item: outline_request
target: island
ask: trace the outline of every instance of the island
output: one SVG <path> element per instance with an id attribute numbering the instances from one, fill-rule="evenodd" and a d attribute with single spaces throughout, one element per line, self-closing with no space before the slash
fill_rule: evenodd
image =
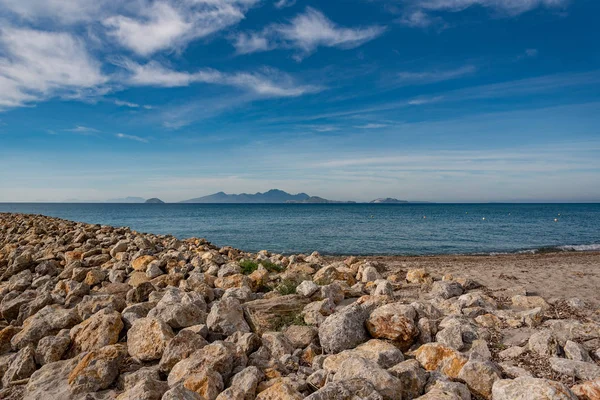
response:
<path id="1" fill-rule="evenodd" d="M 166 203 L 158 198 L 151 198 L 149 199 L 148 199 L 143 203 L 148 204 L 164 204 Z"/>

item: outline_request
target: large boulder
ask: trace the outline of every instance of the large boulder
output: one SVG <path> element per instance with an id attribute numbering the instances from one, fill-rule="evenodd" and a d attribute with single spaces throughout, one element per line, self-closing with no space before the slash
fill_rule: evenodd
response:
<path id="1" fill-rule="evenodd" d="M 250 332 L 250 328 L 244 317 L 243 309 L 239 301 L 234 298 L 227 298 L 221 300 L 213 305 L 206 321 L 208 327 L 211 331 L 228 336 L 236 332 Z"/>
<path id="2" fill-rule="evenodd" d="M 577 396 L 567 387 L 561 383 L 544 379 L 540 379 L 528 377 L 520 377 L 513 380 L 498 380 L 493 384 L 492 393 L 493 400 L 536 400 L 540 399 L 565 400 L 578 400 Z"/>
<path id="3" fill-rule="evenodd" d="M 496 365 L 489 361 L 479 361 L 469 360 L 459 372 L 458 379 L 466 383 L 470 390 L 485 399 L 491 399 L 492 387 L 495 381 L 502 379 L 502 374 Z"/>
<path id="4" fill-rule="evenodd" d="M 127 351 L 125 346 L 120 344 L 107 346 L 100 349 L 92 351 L 86 354 L 70 373 L 68 378 L 68 382 L 71 388 L 71 392 L 76 394 L 94 392 L 108 388 L 118 376 L 120 363 L 126 355 Z"/>
<path id="5" fill-rule="evenodd" d="M 13 336 L 11 340 L 12 346 L 18 349 L 22 348 L 30 344 L 36 345 L 39 340 L 43 337 L 56 334 L 62 329 L 69 329 L 81 321 L 75 309 L 65 309 L 57 305 L 48 305 L 24 321 L 23 328 L 20 332 Z"/>
<path id="6" fill-rule="evenodd" d="M 339 382 L 358 378 L 363 379 L 370 383 L 386 400 L 402 400 L 402 384 L 400 380 L 385 370 L 381 368 L 375 363 L 360 357 L 350 358 L 343 362 L 333 378 L 334 381 Z"/>
<path id="7" fill-rule="evenodd" d="M 175 329 L 201 324 L 206 322 L 206 304 L 202 295 L 194 292 L 187 293 L 183 292 L 180 289 L 172 288 L 167 290 L 154 309 L 148 313 L 148 317 L 153 317 L 162 320 Z"/>
<path id="8" fill-rule="evenodd" d="M 400 380 L 402 384 L 402 391 L 403 399 L 413 399 L 419 397 L 422 393 L 427 382 L 428 374 L 420 365 L 418 361 L 411 359 L 399 363 L 388 370 L 391 374 Z"/>
<path id="9" fill-rule="evenodd" d="M 72 345 L 70 352 L 75 355 L 81 352 L 97 350 L 103 347 L 117 343 L 120 333 L 124 326 L 119 312 L 109 309 L 103 309 L 88 319 L 77 325 L 71 329 L 70 334 Z"/>
<path id="10" fill-rule="evenodd" d="M 64 400 L 73 398 L 68 382 L 70 374 L 84 355 L 80 355 L 70 359 L 49 363 L 43 366 L 32 374 L 25 388 L 23 395 L 23 400 L 37 400 L 41 399 L 48 400 Z"/>
<path id="11" fill-rule="evenodd" d="M 172 339 L 168 342 L 159 364 L 161 371 L 168 373 L 175 364 L 191 355 L 195 351 L 200 349 L 209 344 L 203 337 L 189 330 L 182 330 Z"/>
<path id="12" fill-rule="evenodd" d="M 403 350 L 407 350 L 414 342 L 419 335 L 419 331 L 414 322 L 414 317 L 416 313 L 412 307 L 397 303 L 382 306 L 373 311 L 366 321 L 366 326 L 372 337 L 380 339 L 386 339 L 392 341 Z"/>
<path id="13" fill-rule="evenodd" d="M 351 349 L 368 340 L 369 336 L 365 326 L 365 322 L 368 316 L 368 311 L 359 304 L 353 304 L 331 315 L 325 319 L 319 328 L 319 339 L 324 352 L 332 354 L 340 352 L 347 349 Z"/>
<path id="14" fill-rule="evenodd" d="M 252 331 L 258 334 L 275 330 L 279 327 L 287 322 L 292 321 L 301 313 L 304 308 L 311 300 L 301 295 L 287 295 L 264 299 L 256 300 L 244 303 L 243 308 L 246 319 Z"/>
<path id="15" fill-rule="evenodd" d="M 383 398 L 370 382 L 364 379 L 358 378 L 353 379 L 340 382 L 330 382 L 326 384 L 317 391 L 307 397 L 306 400 L 354 400 L 358 399 L 379 400 L 383 400 Z"/>
<path id="16" fill-rule="evenodd" d="M 186 358 L 176 364 L 171 370 L 168 376 L 168 381 L 170 388 L 181 382 L 185 383 L 188 378 L 193 375 L 208 370 L 214 371 L 227 378 L 234 367 L 235 357 L 235 344 L 224 342 L 214 342 L 196 351 Z"/>
<path id="17" fill-rule="evenodd" d="M 161 358 L 168 342 L 172 339 L 174 335 L 171 327 L 164 322 L 156 318 L 145 317 L 137 319 L 127 333 L 127 346 L 129 354 L 133 357 L 143 361 L 148 361 L 157 360 Z"/>
<path id="18" fill-rule="evenodd" d="M 426 371 L 434 371 L 439 370 L 445 375 L 453 379 L 457 378 L 463 366 L 467 363 L 467 359 L 460 353 L 454 349 L 442 345 L 437 343 L 428 343 L 419 347 L 415 352 L 415 358 Z"/>
<path id="19" fill-rule="evenodd" d="M 33 374 L 36 368 L 35 357 L 35 352 L 32 346 L 27 346 L 15 354 L 10 357 L 7 370 L 4 373 L 2 377 L 2 383 L 4 387 L 10 386 L 12 382 L 28 378 Z"/>
<path id="20" fill-rule="evenodd" d="M 558 373 L 569 376 L 573 376 L 583 381 L 593 380 L 600 377 L 600 366 L 593 362 L 578 361 L 554 357 L 549 359 L 551 368 Z"/>

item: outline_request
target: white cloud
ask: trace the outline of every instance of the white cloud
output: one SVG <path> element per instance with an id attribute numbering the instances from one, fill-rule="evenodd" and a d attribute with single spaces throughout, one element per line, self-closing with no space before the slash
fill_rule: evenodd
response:
<path id="1" fill-rule="evenodd" d="M 364 27 L 349 28 L 340 26 L 330 20 L 321 12 L 308 6 L 304 13 L 298 15 L 287 24 L 276 24 L 266 27 L 263 31 L 249 34 L 240 34 L 234 44 L 238 52 L 244 54 L 259 51 L 264 51 L 279 47 L 299 49 L 302 53 L 300 57 L 312 53 L 317 47 L 333 47 L 345 49 L 355 48 L 378 37 L 385 31 L 385 27 L 375 25 Z"/>
<path id="2" fill-rule="evenodd" d="M 526 49 L 525 51 L 525 55 L 528 57 L 537 57 L 537 56 L 539 53 L 540 52 L 536 49 Z"/>
<path id="3" fill-rule="evenodd" d="M 0 0 L 0 6 L 26 20 L 31 21 L 42 19 L 47 19 L 54 20 L 62 24 L 70 24 L 92 20 L 102 12 L 105 12 L 112 8 L 117 2 L 111 2 L 107 0 L 29 0 L 25 1 L 21 0 Z"/>
<path id="4" fill-rule="evenodd" d="M 243 19 L 248 8 L 256 4 L 259 0 L 188 0 L 176 1 L 155 1 L 140 7 L 134 15 L 117 15 L 106 18 L 103 22 L 110 35 L 114 36 L 123 46 L 142 56 L 148 56 L 158 51 L 172 49 L 177 49 L 196 39 L 205 37 L 232 25 L 236 24 Z"/>
<path id="5" fill-rule="evenodd" d="M 66 131 L 85 135 L 91 135 L 89 134 L 99 133 L 100 131 L 94 128 L 89 127 L 80 125 L 78 125 L 71 129 L 67 129 Z"/>
<path id="6" fill-rule="evenodd" d="M 272 50 L 275 46 L 264 33 L 239 33 L 234 39 L 234 46 L 238 54 L 247 54 Z"/>
<path id="7" fill-rule="evenodd" d="M 115 136 L 120 139 L 126 139 L 140 142 L 144 143 L 148 143 L 148 140 L 144 138 L 138 136 L 125 134 L 121 133 L 119 133 L 115 135 Z"/>
<path id="8" fill-rule="evenodd" d="M 499 16 L 508 17 L 513 17 L 540 7 L 551 8 L 563 8 L 567 6 L 571 0 L 401 0 L 405 6 L 403 17 L 397 21 L 408 26 L 415 27 L 425 28 L 436 22 L 441 22 L 441 18 L 431 16 L 431 13 L 438 12 L 459 12 L 473 6 L 478 6 L 490 9 Z"/>
<path id="9" fill-rule="evenodd" d="M 373 123 L 366 123 L 368 124 L 357 126 L 355 126 L 355 128 L 364 129 L 377 129 L 384 128 L 388 126 L 387 124 Z"/>
<path id="10" fill-rule="evenodd" d="M 425 10 L 458 12 L 475 5 L 493 9 L 506 15 L 513 16 L 521 14 L 539 7 L 544 7 L 553 8 L 566 6 L 571 0 L 413 0 L 414 5 Z"/>
<path id="11" fill-rule="evenodd" d="M 419 71 L 420 72 L 410 72 L 406 71 L 397 73 L 397 77 L 401 84 L 425 84 L 451 80 L 474 74 L 478 69 L 472 65 L 466 65 L 455 69 L 445 70 Z"/>
<path id="12" fill-rule="evenodd" d="M 0 29 L 0 68 L 0 108 L 15 107 L 56 96 L 71 97 L 80 97 L 101 87 L 109 79 L 103 75 L 100 64 L 87 53 L 85 45 L 82 41 L 67 33 L 5 27 Z"/>
<path id="13" fill-rule="evenodd" d="M 130 84 L 141 86 L 178 87 L 190 85 L 194 83 L 201 83 L 232 86 L 248 90 L 262 96 L 271 97 L 294 97 L 322 90 L 320 87 L 311 85 L 298 85 L 288 75 L 272 69 L 267 69 L 259 73 L 238 72 L 234 73 L 225 73 L 212 69 L 205 69 L 193 73 L 173 71 L 153 61 L 143 65 L 127 60 L 122 63 L 123 67 L 129 70 L 131 74 L 127 79 Z"/>
<path id="14" fill-rule="evenodd" d="M 293 6 L 296 2 L 296 0 L 279 0 L 274 3 L 274 5 L 275 7 L 281 9 L 281 8 L 285 8 Z"/>
<path id="15" fill-rule="evenodd" d="M 140 106 L 139 104 L 125 101 L 118 100 L 114 100 L 114 104 L 118 106 L 120 106 L 132 108 L 139 108 Z"/>

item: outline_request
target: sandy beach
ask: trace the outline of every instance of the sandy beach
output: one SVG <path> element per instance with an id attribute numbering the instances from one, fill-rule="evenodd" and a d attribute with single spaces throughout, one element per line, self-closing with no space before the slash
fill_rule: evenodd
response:
<path id="1" fill-rule="evenodd" d="M 600 252 L 552 252 L 554 253 L 526 254 L 473 255 L 449 255 L 408 257 L 398 256 L 362 257 L 357 258 L 382 263 L 387 275 L 396 274 L 404 276 L 409 269 L 422 268 L 433 274 L 443 275 L 448 274 L 467 276 L 495 291 L 501 291 L 507 289 L 522 288 L 532 295 L 538 295 L 548 299 L 578 297 L 592 305 L 600 306 Z M 346 257 L 331 257 L 332 260 L 341 260 Z"/>

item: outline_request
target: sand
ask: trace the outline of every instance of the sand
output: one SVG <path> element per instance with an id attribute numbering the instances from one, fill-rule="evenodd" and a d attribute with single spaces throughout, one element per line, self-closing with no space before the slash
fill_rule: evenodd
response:
<path id="1" fill-rule="evenodd" d="M 547 299 L 560 298 L 567 299 L 577 297 L 594 307 L 600 307 L 600 252 L 559 252 L 555 253 L 531 254 L 513 254 L 486 256 L 462 255 L 421 256 L 417 257 L 386 256 L 360 257 L 375 261 L 379 261 L 386 265 L 386 274 L 405 274 L 409 268 L 424 268 L 433 275 L 450 274 L 472 278 L 492 290 L 501 290 L 518 287 L 524 287 L 530 295 L 539 295 Z"/>

